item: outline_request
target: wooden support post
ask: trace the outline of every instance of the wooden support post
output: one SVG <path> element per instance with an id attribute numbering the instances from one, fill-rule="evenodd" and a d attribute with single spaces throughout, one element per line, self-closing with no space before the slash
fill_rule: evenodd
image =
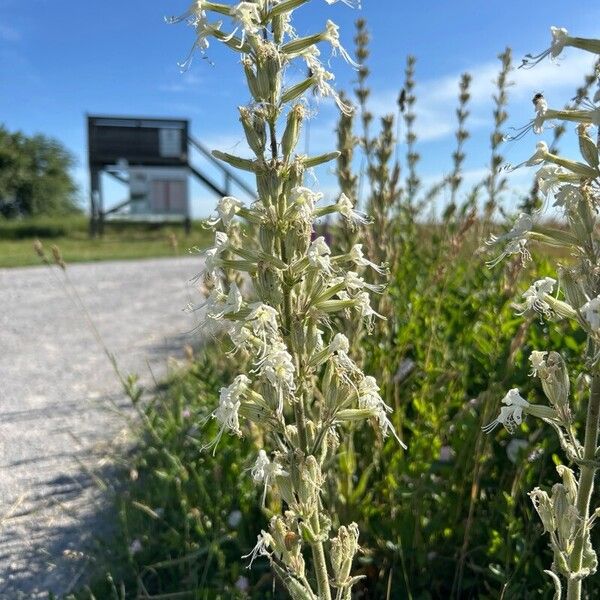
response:
<path id="1" fill-rule="evenodd" d="M 90 165 L 90 236 L 93 238 L 97 237 L 99 230 L 99 220 L 98 216 L 100 207 L 99 203 L 100 199 L 100 172 L 97 168 Z"/>

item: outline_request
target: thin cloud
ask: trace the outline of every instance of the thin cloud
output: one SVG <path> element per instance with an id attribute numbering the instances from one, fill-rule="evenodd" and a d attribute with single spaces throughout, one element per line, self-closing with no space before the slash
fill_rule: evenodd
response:
<path id="1" fill-rule="evenodd" d="M 178 77 L 176 83 L 169 83 L 160 85 L 158 89 L 162 92 L 177 94 L 188 93 L 201 90 L 204 80 L 200 76 L 192 72 L 188 71 Z"/>
<path id="2" fill-rule="evenodd" d="M 576 90 L 583 82 L 584 77 L 592 71 L 595 57 L 584 53 L 567 53 L 564 58 L 554 62 L 548 60 L 541 63 L 532 69 L 513 69 L 510 74 L 509 100 L 518 113 L 522 113 L 524 108 L 531 113 L 527 118 L 533 117 L 533 111 L 527 101 L 538 91 L 544 91 L 551 105 L 562 106 L 572 98 Z M 416 118 L 415 127 L 419 142 L 428 142 L 443 139 L 452 136 L 456 128 L 455 110 L 461 73 L 457 73 L 429 80 L 417 81 L 416 89 L 417 101 L 415 107 Z M 466 71 L 472 75 L 470 106 L 471 115 L 468 122 L 469 129 L 474 130 L 492 126 L 492 96 L 495 90 L 495 83 L 499 70 L 499 61 L 476 64 Z M 374 91 L 370 104 L 374 114 L 379 116 L 391 112 L 395 114 L 398 89 Z"/>

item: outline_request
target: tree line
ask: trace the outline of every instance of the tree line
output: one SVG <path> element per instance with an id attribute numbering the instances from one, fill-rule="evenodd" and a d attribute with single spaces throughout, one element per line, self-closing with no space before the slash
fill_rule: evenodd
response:
<path id="1" fill-rule="evenodd" d="M 4 126 L 0 124 L 0 217 L 11 218 L 51 215 L 62 215 L 81 211 L 78 202 L 78 188 L 70 173 L 75 164 L 75 157 L 57 140 L 42 134 L 29 136 L 19 131 L 11 132 Z"/>

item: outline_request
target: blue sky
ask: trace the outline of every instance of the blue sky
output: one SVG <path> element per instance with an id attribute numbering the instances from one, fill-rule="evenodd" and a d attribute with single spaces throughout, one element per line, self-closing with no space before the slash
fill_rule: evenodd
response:
<path id="1" fill-rule="evenodd" d="M 214 42 L 209 52 L 210 62 L 197 56 L 190 70 L 182 74 L 176 63 L 186 56 L 193 42 L 193 31 L 185 26 L 166 26 L 162 16 L 182 13 L 187 7 L 187 0 L 104 0 L 97 2 L 74 0 L 0 0 L 0 121 L 10 129 L 21 129 L 28 133 L 41 132 L 59 138 L 76 156 L 79 164 L 75 172 L 84 198 L 87 190 L 84 113 L 190 117 L 194 134 L 212 148 L 243 152 L 236 107 L 247 99 L 237 57 Z M 314 0 L 297 12 L 296 29 L 302 34 L 319 30 L 328 17 L 340 25 L 343 43 L 351 50 L 355 18 L 366 17 L 372 36 L 370 67 L 372 72 L 373 112 L 380 114 L 395 110 L 394 101 L 402 84 L 406 54 L 417 55 L 417 78 L 419 150 L 422 156 L 421 176 L 431 182 L 448 171 L 454 143 L 454 109 L 459 75 L 466 70 L 473 74 L 472 137 L 467 143 L 467 182 L 473 183 L 482 175 L 489 160 L 492 80 L 498 68 L 497 54 L 507 46 L 512 46 L 516 64 L 527 51 L 540 51 L 549 45 L 549 26 L 566 26 L 572 34 L 587 37 L 600 37 L 600 6 L 597 1 L 570 2 L 553 0 L 537 3 L 512 0 L 477 0 L 402 2 L 395 0 L 363 0 L 362 11 L 353 10 L 340 3 L 330 7 L 322 0 Z M 551 106 L 562 106 L 572 95 L 593 62 L 593 56 L 567 49 L 558 65 L 546 61 L 533 70 L 515 72 L 511 90 L 510 125 L 521 126 L 532 116 L 530 97 L 537 91 L 544 91 Z M 311 152 L 330 149 L 336 117 L 333 107 L 323 102 L 319 116 L 311 124 Z M 522 141 L 509 143 L 505 150 L 508 161 L 516 163 L 532 154 L 536 139 L 532 134 Z M 340 89 L 351 89 L 355 73 L 341 60 L 335 59 L 331 62 Z M 193 187 L 194 214 L 208 214 L 215 200 L 197 186 Z M 335 194 L 335 184 L 329 171 L 319 172 L 319 183 L 327 194 Z M 520 171 L 512 178 L 517 189 L 526 188 L 532 173 Z M 108 188 L 112 200 L 120 200 L 121 190 Z M 574 145 L 565 142 L 562 149 L 574 152 Z"/>

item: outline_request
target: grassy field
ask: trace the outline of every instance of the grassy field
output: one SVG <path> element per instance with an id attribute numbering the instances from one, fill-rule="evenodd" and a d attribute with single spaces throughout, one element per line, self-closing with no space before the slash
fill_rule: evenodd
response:
<path id="1" fill-rule="evenodd" d="M 103 238 L 91 239 L 88 234 L 88 219 L 84 216 L 68 216 L 51 218 L 14 221 L 0 220 L 0 268 L 39 265 L 40 261 L 33 248 L 34 241 L 39 240 L 48 248 L 53 244 L 59 247 L 66 263 L 93 261 L 143 258 L 184 255 L 190 247 L 207 245 L 210 234 L 202 226 L 202 221 L 194 222 L 189 237 L 184 234 L 183 227 L 177 224 L 162 225 L 142 223 L 116 223 L 107 225 Z"/>

